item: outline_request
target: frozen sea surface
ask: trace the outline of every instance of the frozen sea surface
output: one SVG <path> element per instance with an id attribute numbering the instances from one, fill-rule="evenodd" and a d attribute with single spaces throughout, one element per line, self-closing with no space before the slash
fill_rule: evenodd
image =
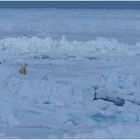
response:
<path id="1" fill-rule="evenodd" d="M 140 30 L 140 11 L 126 10 L 80 10 L 34 9 L 23 10 L 19 9 L 12 10 L 6 9 L 0 9 L 0 16 L 0 80 L 0 138 L 140 138 L 140 49 L 140 42 L 139 38 Z M 27 75 L 21 75 L 18 71 L 20 67 L 23 63 L 28 63 Z"/>
<path id="2" fill-rule="evenodd" d="M 21 36 L 25 35 L 29 37 L 34 36 L 44 37 L 49 36 L 55 38 L 61 38 L 62 35 L 66 35 L 67 39 L 76 40 L 92 40 L 96 38 L 98 36 L 110 38 L 115 38 L 120 41 L 131 43 L 134 43 L 139 41 L 140 31 L 140 11 L 138 10 L 80 10 L 52 9 L 27 9 L 23 10 L 19 9 L 11 9 L 13 10 L 5 9 L 1 9 L 0 12 L 0 20 L 1 18 L 0 27 L 0 36 L 1 38 L 10 37 L 14 37 Z"/>

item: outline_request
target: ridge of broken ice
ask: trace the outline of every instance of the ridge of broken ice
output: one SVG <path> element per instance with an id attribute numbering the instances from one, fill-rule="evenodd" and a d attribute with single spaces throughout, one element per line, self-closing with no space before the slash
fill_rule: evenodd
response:
<path id="1" fill-rule="evenodd" d="M 131 45 L 124 43 L 116 41 L 118 40 L 113 39 L 109 39 L 101 37 L 98 37 L 97 39 L 89 41 L 75 41 L 77 40 L 71 41 L 67 40 L 63 35 L 62 39 L 58 40 L 54 40 L 50 37 L 41 38 L 37 37 L 33 37 L 29 38 L 25 37 L 11 38 L 0 39 L 0 47 L 1 57 L 6 57 L 8 58 L 14 56 L 26 54 L 31 55 L 45 55 L 46 57 L 67 58 L 87 58 L 91 59 L 98 55 L 131 55 L 131 56 L 140 54 L 140 48 L 138 43 L 135 45 Z"/>

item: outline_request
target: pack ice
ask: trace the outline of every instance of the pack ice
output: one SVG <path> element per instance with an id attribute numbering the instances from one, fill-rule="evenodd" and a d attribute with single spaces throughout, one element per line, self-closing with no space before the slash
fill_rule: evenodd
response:
<path id="1" fill-rule="evenodd" d="M 140 61 L 140 42 L 139 38 L 140 30 L 140 11 L 131 10 L 127 11 L 115 10 L 84 10 L 32 9 L 25 10 L 17 9 L 0 9 L 0 18 L 3 18 L 0 23 L 0 138 L 89 138 L 140 138 Z M 28 63 L 27 74 L 23 75 L 19 73 L 19 69 L 23 63 Z"/>

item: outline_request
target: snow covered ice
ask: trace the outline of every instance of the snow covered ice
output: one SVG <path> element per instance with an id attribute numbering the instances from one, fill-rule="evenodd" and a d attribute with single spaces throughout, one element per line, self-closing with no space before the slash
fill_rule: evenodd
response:
<path id="1" fill-rule="evenodd" d="M 0 112 L 0 138 L 140 138 L 140 50 L 140 10 L 92 10 L 36 9 L 28 9 L 24 10 L 18 9 L 0 9 L 0 19 L 2 19 L 0 23 Z M 26 75 L 21 75 L 18 71 L 21 65 L 26 63 L 28 64 Z"/>

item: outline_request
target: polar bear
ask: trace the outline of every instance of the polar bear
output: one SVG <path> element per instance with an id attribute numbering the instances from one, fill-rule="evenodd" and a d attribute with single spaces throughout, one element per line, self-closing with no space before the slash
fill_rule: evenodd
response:
<path id="1" fill-rule="evenodd" d="M 21 66 L 19 70 L 19 73 L 22 74 L 27 74 L 27 68 L 28 64 L 25 64 Z"/>

